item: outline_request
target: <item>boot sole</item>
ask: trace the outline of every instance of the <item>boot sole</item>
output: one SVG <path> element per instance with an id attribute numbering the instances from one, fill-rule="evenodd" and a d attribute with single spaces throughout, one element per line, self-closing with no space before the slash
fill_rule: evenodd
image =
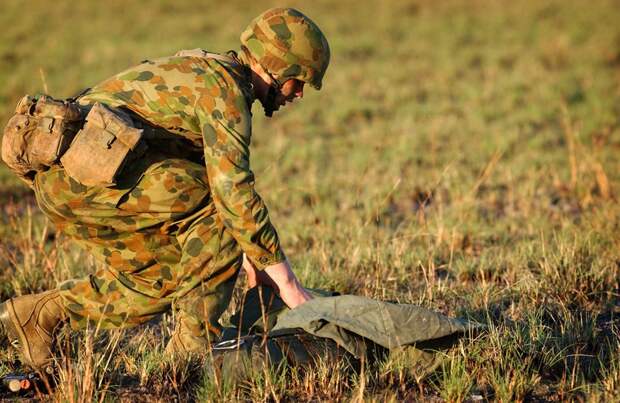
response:
<path id="1" fill-rule="evenodd" d="M 33 361 L 29 350 L 26 336 L 17 318 L 13 305 L 12 298 L 0 304 L 0 321 L 12 345 L 15 347 L 14 342 L 17 341 L 19 345 L 20 352 L 27 364 L 32 365 Z"/>

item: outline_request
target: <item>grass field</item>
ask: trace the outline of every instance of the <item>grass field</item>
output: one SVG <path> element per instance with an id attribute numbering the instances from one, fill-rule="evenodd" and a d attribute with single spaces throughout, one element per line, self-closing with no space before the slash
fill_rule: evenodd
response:
<path id="1" fill-rule="evenodd" d="M 62 401 L 121 400 L 348 400 L 391 401 L 409 400 L 466 401 L 479 397 L 491 401 L 620 401 L 620 1 L 517 1 L 299 1 L 286 3 L 300 8 L 320 25 L 331 43 L 332 59 L 322 92 L 307 91 L 304 98 L 267 121 L 255 104 L 252 163 L 258 186 L 296 272 L 307 286 L 422 305 L 452 316 L 471 317 L 490 326 L 485 335 L 464 339 L 437 373 L 419 383 L 405 361 L 396 359 L 351 378 L 323 368 L 286 378 L 263 378 L 234 391 L 215 388 L 198 368 L 162 364 L 162 351 L 173 324 L 169 317 L 143 327 L 124 331 L 67 334 L 58 389 L 45 399 Z M 65 98 L 143 59 L 171 54 L 180 49 L 202 47 L 216 52 L 238 47 L 238 34 L 256 14 L 281 2 L 107 1 L 3 0 L 0 22 L 0 121 L 5 122 L 22 94 L 42 92 Z M 59 281 L 92 272 L 97 264 L 51 227 L 36 206 L 33 194 L 15 180 L 4 166 L 0 170 L 0 299 L 55 287 Z M 0 375 L 19 370 L 4 338 L 0 342 Z"/>

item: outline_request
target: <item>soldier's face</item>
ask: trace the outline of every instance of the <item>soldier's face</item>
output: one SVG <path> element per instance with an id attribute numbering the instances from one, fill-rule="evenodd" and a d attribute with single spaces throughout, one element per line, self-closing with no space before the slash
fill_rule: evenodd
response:
<path id="1" fill-rule="evenodd" d="M 250 65 L 252 72 L 252 81 L 254 88 L 255 97 L 260 101 L 264 108 L 266 116 L 271 117 L 273 112 L 278 110 L 282 106 L 289 102 L 292 102 L 294 99 L 303 97 L 304 82 L 296 79 L 290 79 L 284 82 L 279 90 L 274 87 L 272 78 L 256 61 L 251 61 Z"/>
<path id="2" fill-rule="evenodd" d="M 276 100 L 280 101 L 280 105 L 284 105 L 288 102 L 292 102 L 297 98 L 303 98 L 304 94 L 304 82 L 296 79 L 292 78 L 286 81 L 281 87 L 279 96 L 276 96 Z"/>

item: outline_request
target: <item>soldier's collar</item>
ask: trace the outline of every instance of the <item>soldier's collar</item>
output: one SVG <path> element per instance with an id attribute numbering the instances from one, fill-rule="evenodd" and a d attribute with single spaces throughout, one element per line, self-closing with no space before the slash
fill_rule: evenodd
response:
<path id="1" fill-rule="evenodd" d="M 230 57 L 234 60 L 234 64 L 238 71 L 241 76 L 241 80 L 242 82 L 240 86 L 243 93 L 246 99 L 248 106 L 248 108 L 251 112 L 251 106 L 255 99 L 254 90 L 252 80 L 252 73 L 247 57 L 243 51 L 239 53 L 233 50 L 230 50 L 225 54 Z"/>

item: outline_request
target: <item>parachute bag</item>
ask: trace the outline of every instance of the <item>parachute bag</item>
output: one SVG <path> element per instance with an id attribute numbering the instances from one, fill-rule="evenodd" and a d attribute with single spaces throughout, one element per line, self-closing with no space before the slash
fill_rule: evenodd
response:
<path id="1" fill-rule="evenodd" d="M 142 156 L 147 148 L 143 137 L 143 130 L 135 127 L 130 116 L 118 108 L 111 108 L 99 103 L 95 103 L 86 117 L 86 122 L 83 128 L 78 132 L 66 153 L 62 156 L 60 160 L 68 175 L 75 180 L 86 186 L 115 186 L 118 175 L 126 164 Z"/>
<path id="2" fill-rule="evenodd" d="M 60 157 L 66 150 L 77 132 L 81 128 L 83 121 L 81 110 L 76 104 L 70 101 L 57 100 L 46 95 L 35 97 L 26 94 L 19 102 L 15 110 L 15 114 L 10 118 L 5 128 L 2 143 L 2 158 L 11 170 L 31 187 L 36 173 L 46 170 L 53 165 L 57 163 Z"/>

